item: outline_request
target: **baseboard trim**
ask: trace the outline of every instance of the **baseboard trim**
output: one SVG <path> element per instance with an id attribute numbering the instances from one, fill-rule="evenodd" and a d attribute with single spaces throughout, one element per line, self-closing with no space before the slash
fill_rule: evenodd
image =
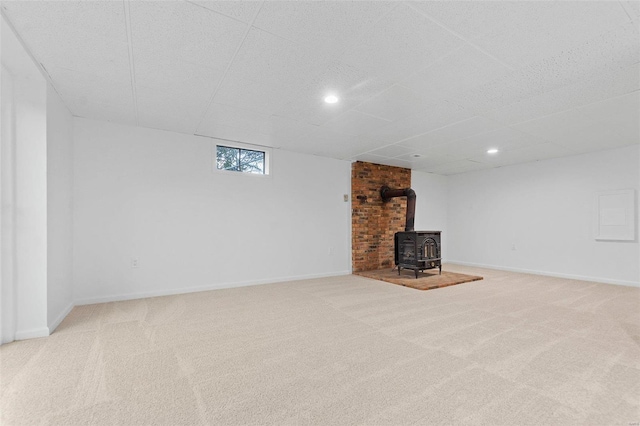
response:
<path id="1" fill-rule="evenodd" d="M 522 273 L 570 279 L 593 282 L 619 285 L 635 287 L 640 287 L 640 282 L 610 279 L 608 278 L 584 276 L 572 274 L 568 274 L 544 271 L 531 270 L 520 268 L 516 268 L 485 264 L 468 262 L 453 260 L 449 260 L 447 263 L 465 266 L 477 267 L 491 269 Z"/>
<path id="2" fill-rule="evenodd" d="M 16 331 L 14 338 L 15 341 L 36 338 L 46 337 L 50 335 L 48 326 L 29 330 Z"/>
<path id="3" fill-rule="evenodd" d="M 71 311 L 75 305 L 72 301 L 58 316 L 49 326 L 49 330 L 52 334 L 55 330 Z"/>
<path id="4" fill-rule="evenodd" d="M 350 275 L 352 271 L 340 271 L 336 272 L 323 274 L 312 274 L 269 279 L 217 284 L 202 286 L 173 289 L 168 289 L 153 291 L 132 293 L 80 299 L 75 301 L 75 306 L 95 304 L 138 299 L 191 293 L 214 290 L 234 288 L 250 286 L 310 279 Z"/>

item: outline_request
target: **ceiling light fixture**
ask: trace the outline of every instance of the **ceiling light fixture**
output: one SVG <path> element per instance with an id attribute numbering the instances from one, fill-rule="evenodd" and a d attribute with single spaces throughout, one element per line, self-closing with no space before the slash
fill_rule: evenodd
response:
<path id="1" fill-rule="evenodd" d="M 413 157 L 415 158 L 419 158 L 422 156 L 419 154 L 413 154 Z"/>
<path id="2" fill-rule="evenodd" d="M 324 98 L 324 100 L 325 102 L 331 104 L 337 103 L 339 100 L 339 98 L 337 96 L 333 95 L 329 95 Z"/>
<path id="3" fill-rule="evenodd" d="M 487 150 L 487 153 L 490 154 L 495 154 L 499 152 L 499 150 L 494 148 Z"/>

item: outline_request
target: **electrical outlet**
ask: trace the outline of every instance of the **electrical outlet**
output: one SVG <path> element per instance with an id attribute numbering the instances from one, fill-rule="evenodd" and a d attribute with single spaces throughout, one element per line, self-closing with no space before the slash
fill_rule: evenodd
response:
<path id="1" fill-rule="evenodd" d="M 348 202 L 349 201 L 349 197 L 348 194 L 344 194 L 343 197 L 344 202 Z"/>
<path id="2" fill-rule="evenodd" d="M 517 249 L 517 247 L 515 243 L 513 243 L 511 247 L 512 252 L 513 251 L 516 251 Z"/>
<path id="3" fill-rule="evenodd" d="M 335 247 L 330 246 L 328 249 L 328 254 L 331 255 L 333 254 L 334 248 Z"/>
<path id="4" fill-rule="evenodd" d="M 138 268 L 139 264 L 139 262 L 137 258 L 132 258 L 131 261 L 131 267 L 134 268 Z"/>

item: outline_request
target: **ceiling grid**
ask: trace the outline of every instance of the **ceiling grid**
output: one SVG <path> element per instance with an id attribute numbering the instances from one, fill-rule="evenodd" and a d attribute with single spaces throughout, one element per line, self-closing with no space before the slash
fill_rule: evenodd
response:
<path id="1" fill-rule="evenodd" d="M 370 161 L 446 175 L 613 148 L 640 143 L 640 2 L 634 0 L 577 2 L 463 1 L 396 2 L 390 1 L 327 2 L 219 1 L 67 1 L 63 2 L 2 0 L 2 12 L 74 116 L 78 116 L 241 142 L 340 159 Z M 322 100 L 330 93 L 341 99 L 331 106 Z M 500 150 L 495 156 L 486 153 L 491 147 Z"/>

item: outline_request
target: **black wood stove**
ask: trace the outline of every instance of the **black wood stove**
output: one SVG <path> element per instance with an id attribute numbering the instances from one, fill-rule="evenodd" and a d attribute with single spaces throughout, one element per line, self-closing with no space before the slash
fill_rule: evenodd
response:
<path id="1" fill-rule="evenodd" d="M 442 269 L 441 260 L 441 231 L 414 231 L 415 209 L 416 196 L 415 191 L 410 188 L 402 189 L 392 189 L 384 185 L 380 191 L 383 202 L 388 202 L 391 198 L 405 196 L 407 197 L 407 207 L 405 228 L 405 232 L 397 232 L 394 237 L 395 263 L 400 275 L 402 268 L 414 270 L 416 278 L 418 278 L 418 273 L 427 269 L 439 268 L 440 275 Z"/>
<path id="2" fill-rule="evenodd" d="M 416 278 L 418 278 L 418 272 L 438 267 L 441 275 L 441 257 L 440 253 L 441 235 L 441 231 L 410 231 L 408 232 L 397 232 L 394 237 L 395 257 L 395 263 L 398 269 L 398 274 L 400 274 L 402 269 L 411 269 L 415 271 Z"/>

